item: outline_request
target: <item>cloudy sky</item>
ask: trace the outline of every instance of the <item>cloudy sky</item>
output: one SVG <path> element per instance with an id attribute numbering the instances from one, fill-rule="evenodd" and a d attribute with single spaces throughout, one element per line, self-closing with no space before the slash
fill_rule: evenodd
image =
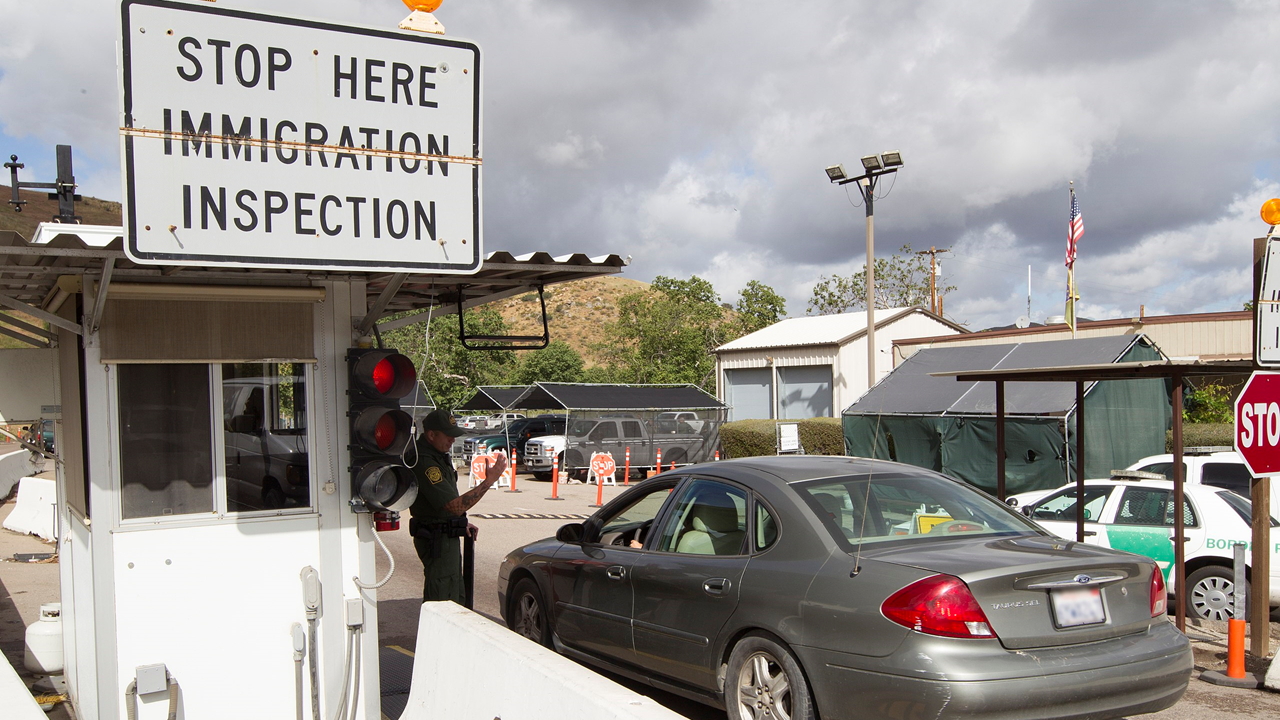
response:
<path id="1" fill-rule="evenodd" d="M 1075 181 L 1086 225 L 1077 270 L 1085 317 L 1155 314 L 1239 309 L 1250 291 L 1250 239 L 1266 232 L 1257 212 L 1264 199 L 1280 195 L 1280 71 L 1272 43 L 1280 34 L 1280 3 L 1253 1 L 903 2 L 707 0 L 446 0 L 436 14 L 452 35 L 478 42 L 484 53 L 485 250 L 616 253 L 635 257 L 625 276 L 647 281 L 658 275 L 708 277 L 727 302 L 752 278 L 768 283 L 787 298 L 790 315 L 803 315 L 817 277 L 859 269 L 865 260 L 864 211 L 827 180 L 822 168 L 839 161 L 852 170 L 864 154 L 899 148 L 907 164 L 875 211 L 878 256 L 902 246 L 948 248 L 943 273 L 959 289 L 946 299 L 946 315 L 975 328 L 1011 323 L 1026 311 L 1030 265 L 1033 320 L 1062 312 L 1069 179 Z M 115 1 L 0 2 L 0 153 L 19 153 L 33 179 L 51 179 L 54 144 L 73 144 L 83 193 L 119 200 Z M 220 0 L 221 5 L 392 28 L 407 12 L 399 0 Z"/>

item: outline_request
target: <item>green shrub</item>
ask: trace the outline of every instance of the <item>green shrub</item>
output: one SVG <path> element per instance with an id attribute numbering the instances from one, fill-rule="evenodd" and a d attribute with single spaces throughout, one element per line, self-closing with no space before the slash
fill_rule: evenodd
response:
<path id="1" fill-rule="evenodd" d="M 1197 423 L 1191 424 L 1183 423 L 1183 447 L 1201 447 L 1205 446 L 1232 447 L 1234 439 L 1234 423 Z M 1172 453 L 1172 430 L 1166 432 L 1166 452 Z"/>
<path id="2" fill-rule="evenodd" d="M 842 421 L 838 418 L 813 418 L 796 421 L 785 421 L 766 419 L 745 420 L 727 423 L 721 427 L 721 441 L 726 459 L 776 455 L 776 425 L 780 422 L 797 422 L 800 441 L 806 453 L 812 455 L 844 455 L 844 443 Z"/>

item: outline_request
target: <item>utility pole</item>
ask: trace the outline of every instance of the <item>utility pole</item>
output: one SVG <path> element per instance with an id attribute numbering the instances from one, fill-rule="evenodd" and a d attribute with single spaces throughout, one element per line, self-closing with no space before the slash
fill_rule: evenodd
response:
<path id="1" fill-rule="evenodd" d="M 917 251 L 916 254 L 923 255 L 930 255 L 931 260 L 930 283 L 931 311 L 936 315 L 940 314 L 940 302 L 937 292 L 937 254 L 949 252 L 949 249 L 940 249 L 932 246 L 928 251 Z"/>

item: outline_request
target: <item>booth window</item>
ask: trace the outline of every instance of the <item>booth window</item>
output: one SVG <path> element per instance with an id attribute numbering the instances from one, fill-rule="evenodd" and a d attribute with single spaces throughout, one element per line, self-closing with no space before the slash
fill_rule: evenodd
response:
<path id="1" fill-rule="evenodd" d="M 222 365 L 222 386 L 227 505 L 228 512 L 246 512 L 310 507 L 310 485 L 308 467 L 308 442 L 306 422 L 306 390 L 304 366 L 299 363 L 236 363 Z"/>
<path id="2" fill-rule="evenodd" d="M 127 519 L 209 513 L 215 510 L 209 376 L 206 365 L 167 364 L 155 365 L 120 365 L 118 378 L 122 518 Z"/>
<path id="3" fill-rule="evenodd" d="M 312 497 L 308 450 L 306 369 L 303 363 L 228 363 L 212 366 L 205 364 L 119 364 L 118 387 L 120 425 L 122 517 L 127 520 L 208 513 L 271 513 L 312 510 Z M 214 423 L 214 413 L 221 409 L 221 423 Z"/>

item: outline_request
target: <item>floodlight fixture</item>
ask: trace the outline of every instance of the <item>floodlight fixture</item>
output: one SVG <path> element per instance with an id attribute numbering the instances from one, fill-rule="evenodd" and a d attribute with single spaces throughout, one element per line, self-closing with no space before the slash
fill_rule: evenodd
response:
<path id="1" fill-rule="evenodd" d="M 841 163 L 826 167 L 826 173 L 831 182 L 838 182 L 847 178 L 847 175 Z"/>
<path id="2" fill-rule="evenodd" d="M 882 169 L 881 159 L 875 154 L 861 157 L 861 162 L 864 168 L 868 173 L 875 172 Z"/>
<path id="3" fill-rule="evenodd" d="M 900 152 L 896 150 L 886 151 L 881 154 L 883 165 L 886 169 L 891 168 L 901 167 L 903 163 Z"/>

